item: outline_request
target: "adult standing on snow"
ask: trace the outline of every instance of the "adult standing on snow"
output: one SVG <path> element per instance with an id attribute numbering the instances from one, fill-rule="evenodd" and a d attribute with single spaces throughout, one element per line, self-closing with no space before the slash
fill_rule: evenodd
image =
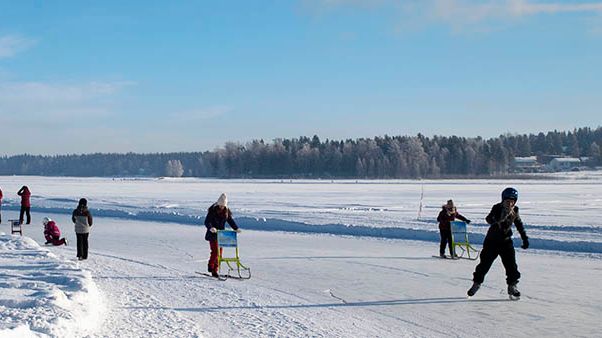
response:
<path id="1" fill-rule="evenodd" d="M 217 202 L 210 206 L 207 213 L 204 223 L 207 229 L 205 237 L 205 240 L 209 241 L 210 249 L 210 257 L 208 263 L 208 270 L 212 275 L 214 277 L 219 277 L 218 271 L 219 267 L 218 261 L 219 249 L 217 239 L 217 230 L 225 230 L 225 224 L 227 221 L 231 228 L 239 232 L 240 231 L 232 216 L 232 212 L 227 206 L 227 197 L 225 193 L 222 193 L 218 199 Z"/>
<path id="2" fill-rule="evenodd" d="M 72 212 L 72 220 L 75 225 L 75 229 L 77 241 L 77 254 L 78 260 L 83 260 L 87 259 L 88 255 L 88 239 L 91 227 L 93 223 L 92 215 L 88 209 L 87 205 L 87 201 L 85 198 L 81 198 L 76 209 Z"/>
<path id="3" fill-rule="evenodd" d="M 447 244 L 449 245 L 450 257 L 456 257 L 454 250 L 452 241 L 451 222 L 457 218 L 469 224 L 471 221 L 458 213 L 453 201 L 454 200 L 449 199 L 446 204 L 442 206 L 442 209 L 438 215 L 437 220 L 439 223 L 440 237 L 441 235 L 440 248 L 439 252 L 441 258 L 446 258 L 445 254 L 445 247 Z"/>
<path id="4" fill-rule="evenodd" d="M 516 189 L 508 187 L 502 193 L 502 202 L 494 205 L 486 218 L 487 223 L 491 225 L 484 240 L 483 248 L 480 254 L 480 262 L 477 266 L 473 275 L 473 286 L 467 291 L 468 296 L 472 296 L 477 292 L 492 264 L 499 254 L 506 271 L 506 280 L 510 297 L 516 299 L 520 297 L 520 293 L 516 286 L 519 280 L 520 276 L 516 262 L 515 251 L 513 244 L 511 227 L 513 223 L 520 234 L 522 241 L 522 248 L 526 250 L 529 246 L 528 238 L 521 219 L 519 215 L 519 208 L 515 205 L 518 198 L 518 193 Z"/>
<path id="5" fill-rule="evenodd" d="M 31 193 L 28 187 L 27 186 L 23 186 L 17 193 L 21 198 L 20 218 L 19 219 L 20 224 L 23 224 L 24 216 L 25 213 L 27 217 L 26 225 L 31 223 L 31 214 L 30 216 L 31 203 L 30 201 Z"/>

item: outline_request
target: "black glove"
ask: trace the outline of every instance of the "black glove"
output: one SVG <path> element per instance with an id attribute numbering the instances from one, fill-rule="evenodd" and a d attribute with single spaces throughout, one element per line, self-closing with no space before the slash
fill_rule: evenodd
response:
<path id="1" fill-rule="evenodd" d="M 471 222 L 472 221 L 467 219 L 465 222 L 466 224 L 470 224 Z"/>
<path id="2" fill-rule="evenodd" d="M 529 246 L 529 242 L 527 237 L 525 237 L 522 239 L 522 243 L 521 248 L 523 249 L 527 249 Z"/>

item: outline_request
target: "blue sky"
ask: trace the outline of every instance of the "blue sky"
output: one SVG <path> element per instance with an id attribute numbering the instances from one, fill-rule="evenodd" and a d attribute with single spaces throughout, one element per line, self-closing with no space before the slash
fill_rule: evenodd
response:
<path id="1" fill-rule="evenodd" d="M 602 1 L 458 0 L 393 0 L 133 1 L 0 1 L 0 131 L 2 136 L 0 155 L 111 152 L 158 152 L 211 150 L 227 141 L 245 142 L 254 139 L 290 138 L 317 134 L 322 139 L 340 139 L 389 135 L 449 135 L 493 137 L 503 133 L 524 133 L 602 125 Z"/>

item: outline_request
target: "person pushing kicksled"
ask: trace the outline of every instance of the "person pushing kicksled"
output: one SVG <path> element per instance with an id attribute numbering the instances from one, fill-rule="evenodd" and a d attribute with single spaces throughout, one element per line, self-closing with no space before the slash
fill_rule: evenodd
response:
<path id="1" fill-rule="evenodd" d="M 231 210 L 227 206 L 227 197 L 225 193 L 222 193 L 216 202 L 209 207 L 204 223 L 207 229 L 205 237 L 205 240 L 209 241 L 210 247 L 210 257 L 208 263 L 208 270 L 212 275 L 214 277 L 219 277 L 219 250 L 217 238 L 217 230 L 225 230 L 225 223 L 227 222 L 235 231 L 240 232 L 240 230 L 233 218 Z"/>
<path id="2" fill-rule="evenodd" d="M 502 202 L 494 205 L 486 218 L 487 223 L 490 224 L 488 231 L 483 243 L 483 248 L 480 254 L 480 262 L 477 266 L 473 275 L 473 284 L 467 293 L 471 298 L 478 290 L 483 282 L 486 275 L 495 259 L 500 256 L 506 272 L 506 280 L 508 287 L 508 293 L 511 299 L 519 299 L 520 293 L 516 286 L 520 277 L 520 272 L 518 271 L 512 237 L 511 225 L 514 224 L 520 235 L 522 240 L 522 248 L 526 250 L 529 246 L 529 241 L 519 214 L 519 208 L 515 205 L 518 198 L 518 190 L 508 187 L 502 193 Z"/>

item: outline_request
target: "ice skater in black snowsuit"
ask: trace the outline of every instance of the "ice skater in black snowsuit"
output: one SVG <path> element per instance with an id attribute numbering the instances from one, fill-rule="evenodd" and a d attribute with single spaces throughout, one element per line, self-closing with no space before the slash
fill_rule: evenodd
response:
<path id="1" fill-rule="evenodd" d="M 528 238 L 521 219 L 519 215 L 519 208 L 515 205 L 518 198 L 518 193 L 516 189 L 512 188 L 506 188 L 502 193 L 502 202 L 494 205 L 486 218 L 487 222 L 490 226 L 483 243 L 483 248 L 480 254 L 480 262 L 477 266 L 473 275 L 473 285 L 467 292 L 469 296 L 473 296 L 477 291 L 483 282 L 485 277 L 495 259 L 500 256 L 506 272 L 506 280 L 508 287 L 508 294 L 514 297 L 520 297 L 520 293 L 517 289 L 516 285 L 521 275 L 518 270 L 512 238 L 512 232 L 511 227 L 513 223 L 520 234 L 522 241 L 522 248 L 526 250 L 529 246 Z"/>

